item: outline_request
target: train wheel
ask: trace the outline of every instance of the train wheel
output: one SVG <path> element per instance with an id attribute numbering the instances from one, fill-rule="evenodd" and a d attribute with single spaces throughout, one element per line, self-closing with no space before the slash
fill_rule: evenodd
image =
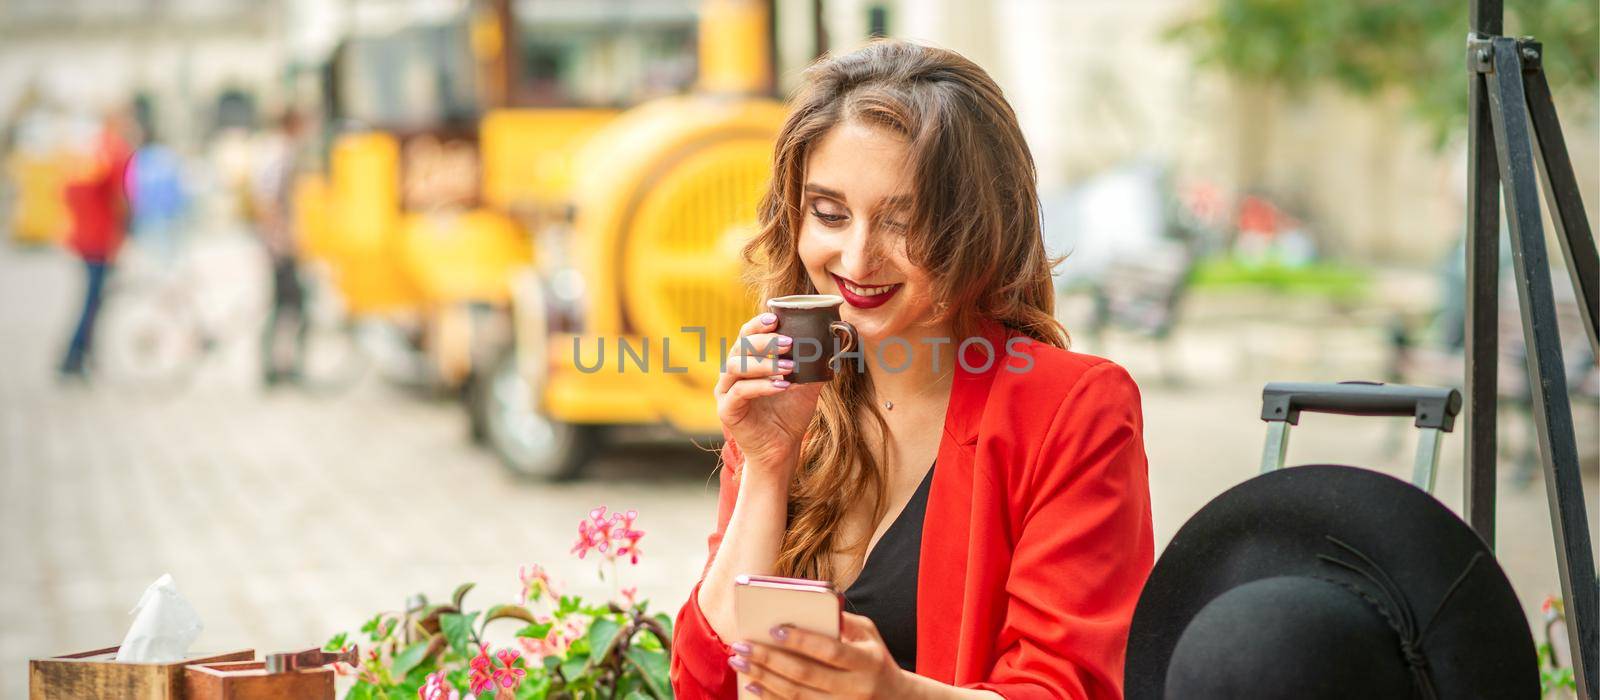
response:
<path id="1" fill-rule="evenodd" d="M 567 423 L 550 418 L 539 411 L 531 383 L 520 374 L 514 350 L 508 347 L 481 377 L 483 384 L 473 395 L 480 401 L 487 443 L 507 468 L 519 477 L 555 481 L 577 479 L 602 441 L 603 428 L 599 426 Z"/>

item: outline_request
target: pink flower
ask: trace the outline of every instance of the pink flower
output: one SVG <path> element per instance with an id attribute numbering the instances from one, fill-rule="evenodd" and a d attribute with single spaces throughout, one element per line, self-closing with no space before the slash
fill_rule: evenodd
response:
<path id="1" fill-rule="evenodd" d="M 569 640 L 575 640 L 583 636 L 587 633 L 588 627 L 587 623 L 593 621 L 588 618 L 584 618 L 584 623 L 574 619 L 568 619 L 564 625 L 566 635 Z"/>
<path id="2" fill-rule="evenodd" d="M 615 517 L 607 519 L 605 506 L 600 506 L 590 511 L 588 518 L 580 521 L 578 526 L 579 536 L 577 541 L 571 551 L 583 559 L 590 550 L 596 550 L 604 554 L 609 552 L 612 535 L 612 529 L 616 523 Z"/>
<path id="3" fill-rule="evenodd" d="M 518 637 L 517 641 L 528 656 L 529 662 L 541 662 L 546 656 L 559 656 L 560 650 L 554 649 L 552 644 L 546 639 L 523 637 Z"/>
<path id="4" fill-rule="evenodd" d="M 371 667 L 384 665 L 381 657 L 377 649 L 372 649 L 368 655 L 369 663 L 362 666 L 359 670 L 358 677 L 360 681 L 375 685 L 379 684 L 380 680 Z"/>
<path id="5" fill-rule="evenodd" d="M 481 645 L 479 654 L 470 661 L 470 675 L 469 684 L 471 692 L 480 696 L 494 687 L 494 669 L 492 660 L 489 654 L 489 644 Z"/>
<path id="6" fill-rule="evenodd" d="M 645 534 L 641 531 L 629 531 L 630 537 L 623 542 L 617 549 L 617 556 L 621 557 L 623 556 L 628 557 L 631 564 L 638 564 L 642 550 L 638 544 L 638 540 Z"/>
<path id="7" fill-rule="evenodd" d="M 494 671 L 494 678 L 502 688 L 514 690 L 528 673 L 523 669 L 513 665 L 520 655 L 515 649 L 503 648 L 496 655 L 504 667 Z"/>
<path id="8" fill-rule="evenodd" d="M 612 514 L 607 519 L 605 506 L 600 506 L 590 511 L 589 516 L 578 523 L 579 536 L 571 551 L 583 559 L 589 551 L 597 551 L 610 557 L 629 557 L 630 563 L 637 564 L 642 551 L 637 544 L 645 533 L 633 527 L 638 514 L 635 510 Z M 613 554 L 613 543 L 617 543 Z"/>
<path id="9" fill-rule="evenodd" d="M 538 663 L 546 657 L 563 655 L 571 643 L 585 634 L 586 628 L 574 619 L 569 619 L 565 622 L 553 625 L 543 638 L 518 637 L 518 641 L 527 654 L 529 663 Z M 551 621 L 549 619 L 540 617 L 540 623 Z"/>
<path id="10" fill-rule="evenodd" d="M 553 584 L 548 573 L 542 566 L 536 564 L 529 567 L 519 567 L 519 574 L 522 584 L 522 602 L 529 602 L 537 600 L 546 595 L 559 598 L 559 593 Z"/>
<path id="11" fill-rule="evenodd" d="M 634 607 L 637 603 L 637 596 L 638 590 L 636 586 L 624 587 L 620 592 L 626 605 L 629 607 Z"/>
<path id="12" fill-rule="evenodd" d="M 427 676 L 424 684 L 418 691 L 419 700 L 460 700 L 460 694 L 454 687 L 448 684 L 443 671 L 438 671 Z"/>
<path id="13" fill-rule="evenodd" d="M 637 564 L 641 553 L 638 542 L 646 533 L 633 527 L 638 514 L 636 510 L 629 510 L 622 514 L 615 517 L 617 521 L 614 532 L 616 539 L 622 542 L 617 551 L 617 556 L 626 556 L 630 558 L 630 563 Z"/>

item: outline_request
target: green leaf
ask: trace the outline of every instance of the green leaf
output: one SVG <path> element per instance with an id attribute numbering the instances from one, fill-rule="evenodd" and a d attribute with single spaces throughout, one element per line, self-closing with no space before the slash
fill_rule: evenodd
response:
<path id="1" fill-rule="evenodd" d="M 519 637 L 537 639 L 544 639 L 549 633 L 553 626 L 552 622 L 530 624 L 518 631 L 514 636 Z"/>
<path id="2" fill-rule="evenodd" d="M 393 673 L 396 677 L 405 678 L 409 672 L 425 659 L 429 644 L 428 639 L 411 645 L 395 656 L 392 663 Z"/>
<path id="3" fill-rule="evenodd" d="M 551 677 L 544 675 L 530 674 L 518 688 L 515 695 L 518 700 L 545 700 L 549 694 L 551 687 Z"/>
<path id="4" fill-rule="evenodd" d="M 419 690 L 426 681 L 426 674 L 420 673 L 420 669 L 413 669 L 412 675 L 406 678 L 396 686 L 388 689 L 388 695 L 395 700 L 411 700 L 420 696 Z"/>
<path id="5" fill-rule="evenodd" d="M 560 599 L 557 614 L 563 615 L 578 611 L 582 606 L 582 600 L 575 596 L 562 596 Z"/>
<path id="6" fill-rule="evenodd" d="M 359 682 L 351 688 L 345 696 L 345 700 L 373 700 L 374 696 L 372 686 L 361 682 Z"/>
<path id="7" fill-rule="evenodd" d="M 586 654 L 576 654 L 568 656 L 570 657 L 560 664 L 560 669 L 562 676 L 570 682 L 577 681 L 584 676 L 590 657 Z"/>
<path id="8" fill-rule="evenodd" d="M 418 614 L 416 618 L 416 625 L 426 632 L 431 633 L 439 632 L 438 617 L 446 613 L 460 613 L 460 609 L 452 605 L 425 606 Z"/>
<path id="9" fill-rule="evenodd" d="M 361 626 L 360 631 L 364 633 L 368 633 L 372 641 L 378 641 L 380 638 L 380 626 L 384 617 L 382 613 L 378 613 Z"/>
<path id="10" fill-rule="evenodd" d="M 325 651 L 336 652 L 342 650 L 347 643 L 348 633 L 342 632 L 329 639 L 323 648 Z"/>
<path id="11" fill-rule="evenodd" d="M 476 584 L 471 582 L 459 585 L 452 594 L 452 603 L 458 610 L 462 608 L 463 601 L 465 596 Z"/>
<path id="12" fill-rule="evenodd" d="M 471 639 L 473 622 L 479 613 L 475 612 L 469 615 L 463 615 L 459 613 L 447 613 L 440 616 L 441 631 L 445 636 L 451 647 L 457 654 L 464 658 L 472 657 L 472 652 L 469 646 Z"/>
<path id="13" fill-rule="evenodd" d="M 658 698 L 673 698 L 670 683 L 670 661 L 666 653 L 634 647 L 626 650 L 624 655 L 628 662 L 637 667 L 652 693 Z"/>
<path id="14" fill-rule="evenodd" d="M 568 655 L 577 654 L 581 654 L 586 655 L 590 653 L 591 649 L 587 636 L 574 639 L 568 646 Z"/>
<path id="15" fill-rule="evenodd" d="M 617 639 L 621 626 L 615 621 L 609 618 L 602 617 L 594 620 L 589 628 L 587 636 L 589 643 L 590 652 L 595 659 L 604 660 L 610 653 L 612 645 Z"/>
<path id="16" fill-rule="evenodd" d="M 525 607 L 521 605 L 497 605 L 490 608 L 487 612 L 484 619 L 485 624 L 496 619 L 514 618 L 530 623 L 537 623 L 534 615 Z"/>

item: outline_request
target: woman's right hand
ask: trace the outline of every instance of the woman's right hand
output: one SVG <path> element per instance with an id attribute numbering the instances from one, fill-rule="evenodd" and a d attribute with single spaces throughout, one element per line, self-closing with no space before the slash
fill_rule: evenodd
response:
<path id="1" fill-rule="evenodd" d="M 792 347 L 793 339 L 776 334 L 776 315 L 764 312 L 741 326 L 739 338 L 735 340 L 714 391 L 721 423 L 730 433 L 744 455 L 746 469 L 769 470 L 762 475 L 777 477 L 786 485 L 797 463 L 801 441 L 815 411 L 824 383 L 792 384 L 785 379 L 795 366 L 792 360 L 777 358 Z"/>

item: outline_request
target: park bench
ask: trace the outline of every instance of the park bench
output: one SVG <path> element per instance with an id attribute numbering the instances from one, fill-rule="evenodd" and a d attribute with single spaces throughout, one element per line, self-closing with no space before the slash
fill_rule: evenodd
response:
<path id="1" fill-rule="evenodd" d="M 1180 318 L 1180 312 L 1198 257 L 1192 245 L 1184 241 L 1168 239 L 1136 255 L 1120 256 L 1108 264 L 1103 273 L 1088 290 L 1094 305 L 1087 329 L 1097 345 L 1102 347 L 1107 329 L 1114 329 L 1148 339 L 1157 345 L 1164 379 L 1170 383 L 1176 380 L 1174 360 L 1170 356 L 1170 337 Z"/>
<path id="2" fill-rule="evenodd" d="M 1528 382 L 1527 353 L 1514 283 L 1508 278 L 1501 286 L 1497 329 L 1499 366 L 1497 372 L 1497 391 L 1503 424 L 1521 426 L 1521 435 L 1513 442 L 1502 439 L 1499 443 L 1503 455 L 1510 453 L 1515 468 L 1512 478 L 1521 485 L 1530 481 L 1538 470 L 1536 425 L 1532 412 L 1532 391 Z M 1396 318 L 1390 337 L 1389 381 L 1454 387 L 1464 391 L 1465 359 L 1459 328 L 1446 334 L 1445 324 L 1459 324 L 1462 318 L 1437 310 L 1422 318 Z M 1561 334 L 1568 392 L 1576 409 L 1600 410 L 1600 369 L 1582 330 L 1579 306 L 1574 291 L 1559 272 L 1554 277 L 1554 298 Z M 1586 463 L 1592 463 L 1596 456 L 1592 445 L 1587 445 L 1580 428 L 1579 450 Z M 1398 428 L 1390 446 L 1398 451 Z M 1592 443 L 1594 435 L 1590 432 L 1586 442 Z"/>

